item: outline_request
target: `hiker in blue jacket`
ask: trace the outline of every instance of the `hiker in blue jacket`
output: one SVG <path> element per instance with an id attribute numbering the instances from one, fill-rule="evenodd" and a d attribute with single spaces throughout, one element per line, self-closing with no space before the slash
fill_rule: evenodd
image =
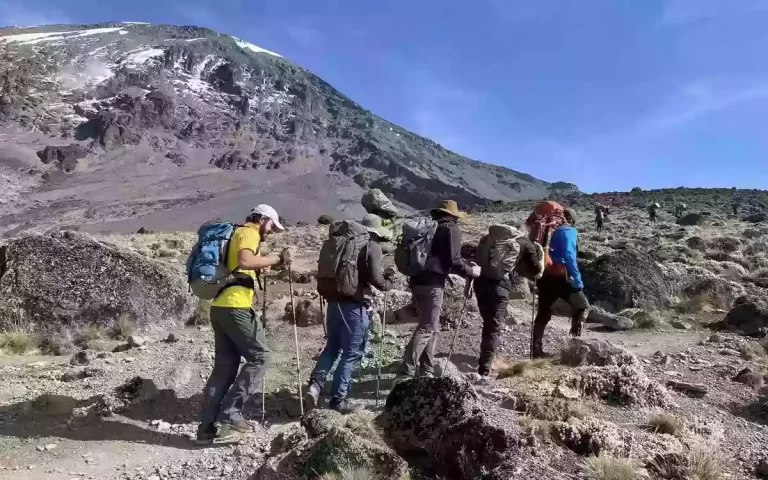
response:
<path id="1" fill-rule="evenodd" d="M 582 326 L 589 303 L 583 291 L 583 283 L 577 260 L 578 244 L 578 233 L 575 227 L 576 221 L 576 215 L 572 210 L 566 209 L 564 213 L 566 222 L 558 227 L 552 235 L 550 246 L 550 256 L 554 264 L 545 270 L 544 274 L 538 282 L 539 298 L 539 306 L 533 327 L 531 352 L 534 357 L 545 357 L 542 344 L 545 329 L 552 316 L 552 308 L 555 302 L 560 298 L 569 303 L 572 309 L 572 319 L 570 335 L 577 337 L 581 336 Z"/>

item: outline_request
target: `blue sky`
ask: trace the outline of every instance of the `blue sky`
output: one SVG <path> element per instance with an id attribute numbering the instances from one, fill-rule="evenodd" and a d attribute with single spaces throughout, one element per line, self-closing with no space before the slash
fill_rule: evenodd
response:
<path id="1" fill-rule="evenodd" d="M 247 39 L 306 67 L 373 112 L 467 156 L 524 171 L 543 179 L 572 181 L 587 191 L 626 190 L 632 187 L 718 186 L 768 189 L 768 0 L 400 0 L 378 1 L 344 0 L 221 0 L 217 1 L 1 0 L 0 24 L 84 23 L 118 20 L 202 25 Z"/>

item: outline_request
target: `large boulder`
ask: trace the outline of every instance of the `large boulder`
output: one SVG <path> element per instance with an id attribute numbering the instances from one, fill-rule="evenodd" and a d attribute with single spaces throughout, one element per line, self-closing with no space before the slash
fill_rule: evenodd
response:
<path id="1" fill-rule="evenodd" d="M 371 423 L 376 420 L 371 417 L 366 417 L 364 413 L 356 413 L 345 416 L 333 411 L 316 409 L 303 416 L 300 426 L 295 426 L 278 434 L 272 442 L 268 459 L 255 474 L 251 476 L 251 480 L 283 480 L 291 478 L 315 478 L 326 475 L 330 476 L 345 468 L 354 468 L 361 472 L 376 473 L 381 480 L 400 480 L 408 471 L 407 463 L 396 454 L 379 436 Z"/>
<path id="2" fill-rule="evenodd" d="M 759 223 L 764 222 L 768 219 L 768 215 L 764 212 L 761 212 L 757 213 L 751 214 L 743 218 L 744 222 L 755 223 Z"/>
<path id="3" fill-rule="evenodd" d="M 717 324 L 719 328 L 729 330 L 747 336 L 760 338 L 768 335 L 768 305 L 764 300 L 754 297 L 743 296 L 736 300 L 733 307 L 722 321 Z"/>
<path id="4" fill-rule="evenodd" d="M 677 220 L 677 224 L 683 226 L 699 226 L 704 224 L 707 217 L 699 213 L 690 213 L 686 215 Z"/>
<path id="5" fill-rule="evenodd" d="M 635 250 L 627 250 L 606 254 L 589 264 L 582 266 L 582 273 L 586 294 L 591 302 L 601 302 L 602 306 L 610 305 L 615 312 L 628 308 L 650 304 L 659 305 L 666 303 L 670 292 L 670 286 L 661 268 L 648 254 Z"/>
<path id="6" fill-rule="evenodd" d="M 196 300 L 190 294 L 183 274 L 143 256 L 106 243 L 101 243 L 86 235 L 69 232 L 60 232 L 48 235 L 33 235 L 14 240 L 0 248 L 0 318 L 12 318 L 2 312 L 13 312 L 16 317 L 20 314 L 40 330 L 58 330 L 62 325 L 79 328 L 86 324 L 95 324 L 110 327 L 121 317 L 139 325 L 145 324 L 167 326 L 182 324 L 190 318 L 196 306 Z"/>
<path id="7" fill-rule="evenodd" d="M 385 409 L 385 430 L 396 449 L 406 452 L 423 454 L 437 474 L 450 478 L 477 478 L 496 479 L 519 478 L 509 473 L 521 464 L 519 433 L 515 422 L 503 422 L 504 413 L 500 410 L 489 413 L 470 383 L 450 376 L 432 378 L 419 378 L 398 384 L 388 397 Z"/>

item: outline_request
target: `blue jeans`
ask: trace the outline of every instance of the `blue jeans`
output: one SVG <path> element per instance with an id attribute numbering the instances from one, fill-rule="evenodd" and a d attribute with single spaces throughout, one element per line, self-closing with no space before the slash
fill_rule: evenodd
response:
<path id="1" fill-rule="evenodd" d="M 354 370 L 364 353 L 365 346 L 369 324 L 368 314 L 364 305 L 357 303 L 347 303 L 329 302 L 327 306 L 328 339 L 324 349 L 320 355 L 313 371 L 310 377 L 310 381 L 316 383 L 322 391 L 327 376 L 338 358 L 338 365 L 335 371 L 331 391 L 331 403 L 338 403 L 346 397 L 348 389 Z"/>

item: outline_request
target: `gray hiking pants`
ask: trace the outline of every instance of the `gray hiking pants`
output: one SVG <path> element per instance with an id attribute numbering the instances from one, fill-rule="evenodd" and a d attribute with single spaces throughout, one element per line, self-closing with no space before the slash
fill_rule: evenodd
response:
<path id="1" fill-rule="evenodd" d="M 205 387 L 204 394 L 204 401 L 200 416 L 201 425 L 209 426 L 215 422 L 226 423 L 243 419 L 242 409 L 248 398 L 258 390 L 270 364 L 270 351 L 267 344 L 265 332 L 253 309 L 217 307 L 210 308 L 211 325 L 214 333 L 215 349 L 214 367 Z M 241 357 L 245 358 L 246 362 L 240 370 Z"/>
<path id="2" fill-rule="evenodd" d="M 430 376 L 434 374 L 434 358 L 438 334 L 440 330 L 439 321 L 442 310 L 444 292 L 444 288 L 431 286 L 412 286 L 413 302 L 418 310 L 418 325 L 404 353 L 403 364 L 403 374 L 413 377 L 417 374 L 417 367 L 420 375 Z"/>

